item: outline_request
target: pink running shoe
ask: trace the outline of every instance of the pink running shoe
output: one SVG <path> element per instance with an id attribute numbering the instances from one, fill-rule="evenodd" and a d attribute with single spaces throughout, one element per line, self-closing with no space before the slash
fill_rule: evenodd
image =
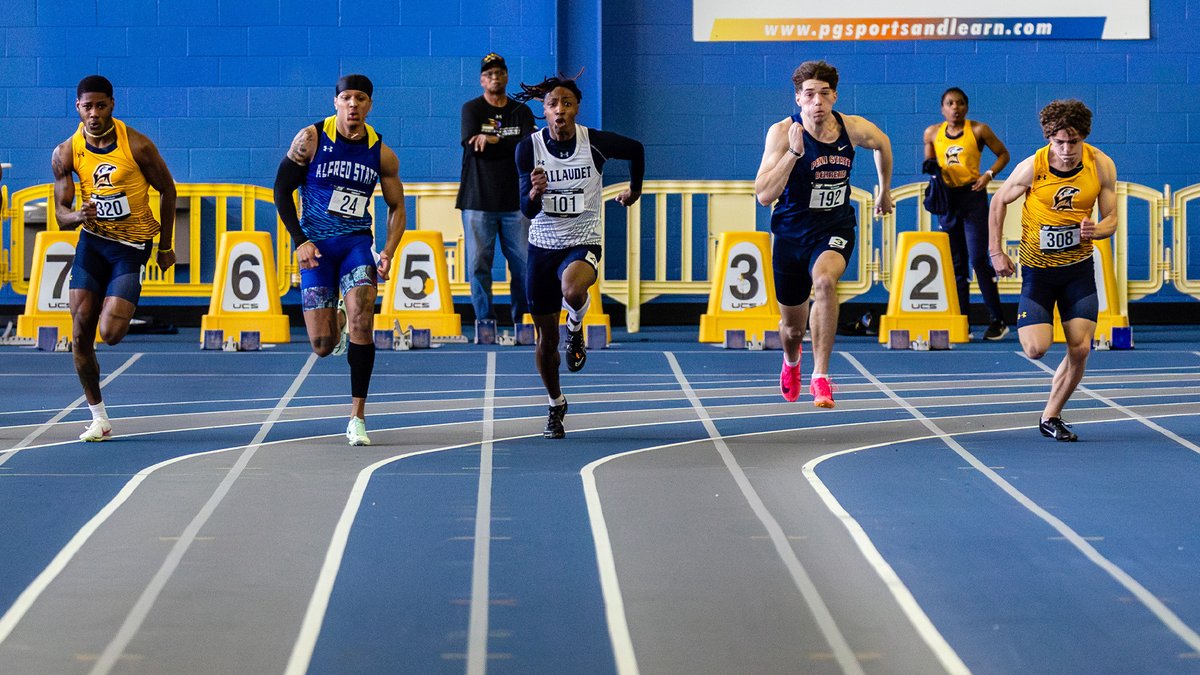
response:
<path id="1" fill-rule="evenodd" d="M 827 377 L 819 377 L 812 380 L 810 384 L 810 392 L 813 397 L 815 406 L 822 408 L 834 408 L 835 404 L 832 395 L 833 385 Z"/>
<path id="2" fill-rule="evenodd" d="M 800 363 L 799 360 L 795 366 L 788 366 L 785 360 L 782 367 L 780 377 L 780 390 L 784 399 L 789 402 L 794 402 L 798 400 L 802 390 Z"/>

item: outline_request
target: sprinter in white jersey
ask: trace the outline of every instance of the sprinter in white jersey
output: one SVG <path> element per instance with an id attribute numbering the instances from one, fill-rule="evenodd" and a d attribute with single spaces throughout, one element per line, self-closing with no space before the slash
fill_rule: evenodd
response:
<path id="1" fill-rule="evenodd" d="M 542 100 L 547 126 L 519 143 L 516 154 L 521 193 L 521 210 L 531 220 L 527 274 L 527 298 L 537 333 L 536 363 L 549 397 L 549 415 L 543 437 L 555 439 L 565 437 L 563 421 L 568 406 L 559 384 L 559 309 L 567 310 L 567 366 L 572 373 L 581 370 L 586 360 L 582 323 L 589 306 L 589 288 L 597 282 L 602 240 L 600 226 L 602 171 L 607 159 L 630 160 L 630 187 L 615 198 L 623 206 L 632 206 L 640 197 L 644 171 L 644 148 L 640 142 L 614 133 L 588 128 L 575 123 L 582 94 L 573 79 L 551 78 L 532 86 L 521 84 L 523 92 L 513 97 L 519 100 Z"/>

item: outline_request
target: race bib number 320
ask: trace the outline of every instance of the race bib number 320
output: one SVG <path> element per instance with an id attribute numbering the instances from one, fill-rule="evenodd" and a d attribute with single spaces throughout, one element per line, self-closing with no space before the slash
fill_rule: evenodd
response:
<path id="1" fill-rule="evenodd" d="M 1042 252 L 1052 252 L 1070 250 L 1079 248 L 1081 244 L 1081 230 L 1080 223 L 1062 226 L 1048 225 L 1041 225 L 1039 235 L 1039 247 Z"/>
<path id="2" fill-rule="evenodd" d="M 112 195 L 92 195 L 92 201 L 96 207 L 96 216 L 97 220 L 111 221 L 122 220 L 130 216 L 131 210 L 127 196 L 124 193 Z"/>

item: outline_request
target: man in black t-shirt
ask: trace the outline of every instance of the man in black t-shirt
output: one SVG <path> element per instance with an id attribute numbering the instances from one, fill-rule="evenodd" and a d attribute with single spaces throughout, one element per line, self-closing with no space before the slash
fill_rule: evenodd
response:
<path id="1" fill-rule="evenodd" d="M 463 104 L 461 115 L 462 170 L 456 207 L 462 211 L 467 266 L 470 273 L 471 296 L 476 319 L 496 319 L 492 299 L 492 271 L 497 234 L 511 274 L 511 298 L 513 319 L 527 313 L 525 282 L 529 222 L 520 211 L 518 178 L 514 158 L 516 145 L 534 131 L 534 115 L 525 104 L 508 98 L 505 90 L 508 82 L 508 71 L 504 60 L 499 54 L 491 53 L 482 59 L 480 81 L 484 94 Z"/>

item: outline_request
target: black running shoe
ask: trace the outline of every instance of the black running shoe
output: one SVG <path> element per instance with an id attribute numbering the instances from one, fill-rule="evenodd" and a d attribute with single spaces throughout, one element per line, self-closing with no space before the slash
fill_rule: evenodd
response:
<path id="1" fill-rule="evenodd" d="M 1078 441 L 1078 436 L 1070 430 L 1070 425 L 1066 424 L 1060 417 L 1052 417 L 1040 421 L 1039 426 L 1039 430 L 1043 436 L 1053 438 L 1057 441 L 1066 442 Z"/>
<path id="2" fill-rule="evenodd" d="M 1009 329 L 1003 321 L 996 320 L 998 321 L 992 321 L 985 333 L 983 335 L 983 340 L 993 341 L 997 341 L 1002 339 L 1009 333 Z"/>
<path id="3" fill-rule="evenodd" d="M 565 353 L 568 370 L 572 372 L 580 371 L 584 366 L 586 362 L 587 356 L 584 340 L 582 325 L 578 331 L 567 330 L 567 341 L 565 349 Z"/>
<path id="4" fill-rule="evenodd" d="M 549 406 L 548 420 L 543 434 L 544 438 L 551 439 L 560 439 L 565 437 L 565 431 L 563 421 L 569 405 L 565 401 L 561 406 Z"/>

